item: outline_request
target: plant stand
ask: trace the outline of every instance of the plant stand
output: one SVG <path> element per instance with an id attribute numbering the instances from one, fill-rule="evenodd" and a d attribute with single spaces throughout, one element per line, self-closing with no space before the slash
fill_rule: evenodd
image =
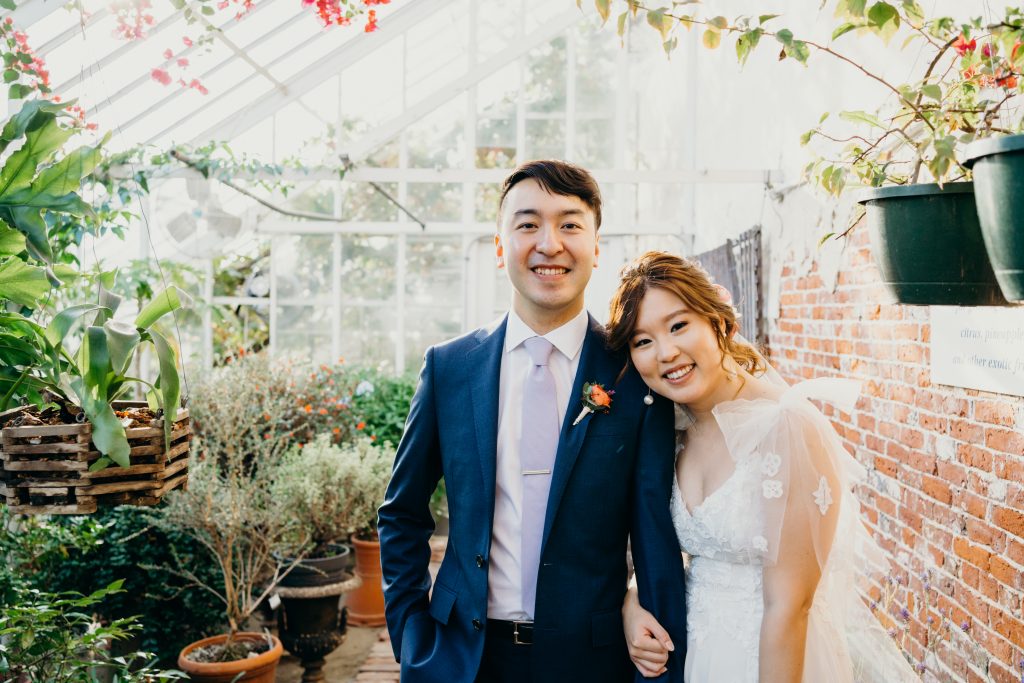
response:
<path id="1" fill-rule="evenodd" d="M 179 412 L 172 431 L 170 450 L 165 450 L 163 420 L 154 420 L 145 426 L 125 429 L 130 447 L 130 467 L 113 465 L 96 472 L 88 472 L 89 465 L 101 457 L 91 439 L 92 427 L 89 423 L 62 425 L 4 427 L 0 433 L 0 495 L 15 514 L 89 514 L 95 512 L 99 505 L 156 505 L 168 491 L 187 484 L 190 443 L 192 434 L 189 412 L 183 409 Z M 145 407 L 145 402 L 116 402 L 115 409 Z M 13 414 L 5 414 L 9 421 Z"/>
<path id="2" fill-rule="evenodd" d="M 323 683 L 325 679 L 324 673 L 325 657 L 345 641 L 347 626 L 347 610 L 341 603 L 345 594 L 359 587 L 362 581 L 358 576 L 347 575 L 347 579 L 341 582 L 319 586 L 295 587 L 278 587 L 276 591 L 282 602 L 278 612 L 278 630 L 281 642 L 287 651 L 300 659 L 304 670 L 302 683 Z"/>

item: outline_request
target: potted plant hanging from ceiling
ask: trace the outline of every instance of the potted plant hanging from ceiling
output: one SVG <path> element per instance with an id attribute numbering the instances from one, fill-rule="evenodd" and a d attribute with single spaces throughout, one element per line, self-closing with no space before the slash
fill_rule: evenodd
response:
<path id="1" fill-rule="evenodd" d="M 186 480 L 190 433 L 187 411 L 179 411 L 180 387 L 175 347 L 153 327 L 159 319 L 184 305 L 188 298 L 173 286 L 157 293 L 131 323 L 114 319 L 121 298 L 112 292 L 115 272 L 100 275 L 98 303 L 73 305 L 53 315 L 45 305 L 55 286 L 78 275 L 72 268 L 55 261 L 47 226 L 68 217 L 83 217 L 92 211 L 76 192 L 99 160 L 99 147 L 84 146 L 62 156 L 61 148 L 76 130 L 60 124 L 66 105 L 33 100 L 7 121 L 0 134 L 0 153 L 13 143 L 21 144 L 6 159 L 0 172 L 0 305 L 0 494 L 16 513 L 82 513 L 94 512 L 98 504 L 151 504 Z M 153 384 L 133 376 L 133 362 L 141 345 L 154 344 L 160 371 Z M 135 386 L 146 387 L 147 403 L 121 402 Z"/>
<path id="2" fill-rule="evenodd" d="M 857 187 L 866 187 L 861 196 L 871 234 L 872 249 L 884 281 L 899 303 L 953 305 L 1005 305 L 985 245 L 974 204 L 974 188 L 963 148 L 973 141 L 1021 128 L 1021 116 L 1007 105 L 1022 91 L 1018 75 L 1024 50 L 1013 51 L 1010 33 L 1019 32 L 1020 8 L 1007 9 L 1011 28 L 1003 27 L 1010 50 L 997 53 L 991 47 L 977 52 L 970 32 L 999 31 L 979 17 L 962 22 L 950 17 L 928 17 L 916 0 L 836 0 L 832 3 L 837 21 L 829 42 L 798 39 L 789 29 L 777 28 L 779 14 L 740 17 L 732 20 L 720 16 L 712 18 L 648 8 L 636 0 L 624 0 L 618 24 L 624 33 L 630 14 L 646 13 L 647 23 L 660 32 L 666 51 L 675 49 L 679 27 L 702 27 L 704 46 L 715 49 L 725 35 L 736 36 L 735 49 L 742 64 L 759 45 L 773 45 L 782 61 L 788 58 L 806 64 L 813 51 L 846 63 L 886 89 L 890 95 L 884 106 L 840 113 L 841 124 L 822 115 L 818 127 L 803 135 L 802 144 L 825 142 L 830 149 L 805 167 L 805 175 L 831 195 Z M 896 84 L 850 56 L 841 38 L 848 34 L 876 36 L 883 45 L 899 39 L 902 51 L 913 50 L 921 69 L 905 83 Z M 596 2 L 606 19 L 612 7 L 606 0 Z"/>

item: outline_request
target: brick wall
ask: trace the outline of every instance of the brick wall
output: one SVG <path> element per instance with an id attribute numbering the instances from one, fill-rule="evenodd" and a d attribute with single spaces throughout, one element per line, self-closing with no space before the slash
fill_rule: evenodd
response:
<path id="1" fill-rule="evenodd" d="M 835 290 L 821 278 L 816 265 L 801 271 L 794 261 L 783 266 L 778 316 L 769 311 L 768 345 L 773 362 L 789 381 L 822 376 L 852 377 L 864 381 L 864 391 L 851 415 L 823 406 L 849 448 L 870 471 L 869 483 L 858 492 L 869 524 L 896 563 L 896 582 L 886 589 L 896 594 L 889 611 L 905 647 L 917 663 L 926 657 L 929 636 L 948 614 L 953 633 L 945 640 L 933 638 L 938 662 L 929 667 L 939 680 L 1017 682 L 1024 680 L 1024 618 L 1021 613 L 1024 594 L 1024 398 L 932 384 L 929 366 L 929 308 L 880 303 L 891 300 L 881 286 L 871 255 L 866 229 L 860 226 L 851 235 Z M 897 613 L 906 606 L 911 616 L 905 621 Z"/>

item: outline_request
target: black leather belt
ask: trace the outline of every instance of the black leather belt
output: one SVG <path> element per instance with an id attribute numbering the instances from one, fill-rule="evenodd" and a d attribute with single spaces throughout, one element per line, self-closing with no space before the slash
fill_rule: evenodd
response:
<path id="1" fill-rule="evenodd" d="M 492 619 L 487 619 L 487 634 L 503 639 L 507 638 L 512 640 L 515 645 L 533 645 L 533 622 L 527 621 L 512 621 Z"/>

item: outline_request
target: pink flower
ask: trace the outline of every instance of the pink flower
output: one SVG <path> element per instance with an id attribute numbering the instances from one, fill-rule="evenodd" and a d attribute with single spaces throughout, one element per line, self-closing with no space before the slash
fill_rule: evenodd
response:
<path id="1" fill-rule="evenodd" d="M 169 48 L 163 52 L 163 55 L 164 59 L 170 60 L 173 56 L 173 51 Z"/>
<path id="2" fill-rule="evenodd" d="M 982 52 L 983 56 L 987 58 L 991 58 L 993 54 L 993 47 L 991 43 L 985 43 L 982 47 Z"/>
<path id="3" fill-rule="evenodd" d="M 181 57 L 177 59 L 177 64 L 182 67 L 187 67 L 189 64 L 188 58 Z"/>
<path id="4" fill-rule="evenodd" d="M 182 39 L 183 43 L 188 47 L 192 47 L 193 45 L 193 41 L 187 36 L 183 36 Z"/>
<path id="5" fill-rule="evenodd" d="M 154 68 L 151 72 L 151 77 L 165 86 L 169 85 L 171 83 L 172 79 L 169 73 L 165 70 L 157 68 Z"/>

